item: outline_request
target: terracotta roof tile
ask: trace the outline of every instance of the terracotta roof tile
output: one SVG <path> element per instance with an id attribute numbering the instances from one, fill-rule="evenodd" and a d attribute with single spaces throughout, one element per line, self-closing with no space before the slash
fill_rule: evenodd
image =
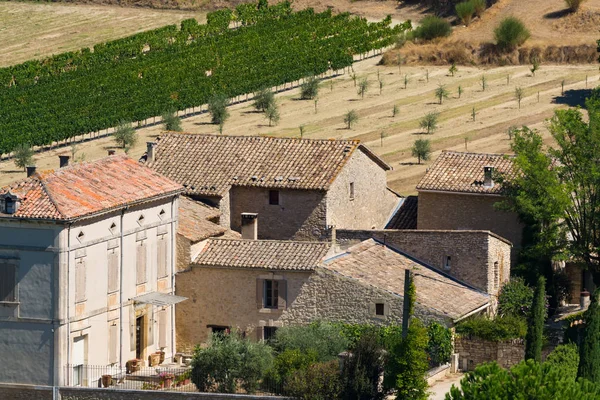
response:
<path id="1" fill-rule="evenodd" d="M 329 251 L 331 244 L 320 242 L 302 242 L 288 241 L 213 239 L 208 239 L 206 245 L 194 261 L 193 265 L 202 266 L 234 267 L 268 269 L 273 270 L 314 270 Z"/>
<path id="2" fill-rule="evenodd" d="M 183 236 L 193 242 L 198 242 L 207 238 L 223 234 L 227 231 L 227 229 L 209 220 L 220 217 L 220 211 L 197 201 L 192 200 L 182 195 L 179 202 L 179 220 L 177 233 Z"/>
<path id="3" fill-rule="evenodd" d="M 276 188 L 327 190 L 354 151 L 358 148 L 385 169 L 390 169 L 385 163 L 357 141 L 343 140 L 322 140 L 244 136 L 233 136 L 168 133 L 159 139 L 155 149 L 154 161 L 147 163 L 151 168 L 184 185 L 188 194 L 222 196 L 233 186 L 248 186 Z"/>
<path id="4" fill-rule="evenodd" d="M 324 261 L 324 267 L 345 276 L 353 278 L 361 282 L 392 293 L 399 296 L 403 296 L 405 270 L 409 269 L 413 271 L 415 278 L 416 296 L 417 302 L 426 307 L 442 313 L 455 320 L 460 318 L 472 311 L 489 303 L 491 297 L 439 272 L 430 267 L 411 258 L 398 251 L 375 240 L 369 239 L 347 249 L 344 253 L 336 255 Z"/>
<path id="5" fill-rule="evenodd" d="M 0 194 L 10 192 L 22 198 L 20 207 L 14 215 L 0 214 L 1 217 L 61 220 L 71 220 L 161 196 L 181 193 L 182 187 L 154 171 L 125 156 L 112 156 L 92 162 L 79 163 L 54 171 L 41 172 L 1 189 Z"/>
<path id="6" fill-rule="evenodd" d="M 500 194 L 502 190 L 500 184 L 496 183 L 490 187 L 485 187 L 483 184 L 485 166 L 493 166 L 497 172 L 511 174 L 512 172 L 512 156 L 508 156 L 500 154 L 466 153 L 447 151 L 443 151 L 441 154 L 428 170 L 417 186 L 417 190 L 445 191 L 456 192 L 490 194 Z"/>
<path id="7" fill-rule="evenodd" d="M 407 196 L 402 202 L 400 206 L 395 213 L 386 226 L 385 229 L 417 229 L 418 201 L 418 196 Z"/>

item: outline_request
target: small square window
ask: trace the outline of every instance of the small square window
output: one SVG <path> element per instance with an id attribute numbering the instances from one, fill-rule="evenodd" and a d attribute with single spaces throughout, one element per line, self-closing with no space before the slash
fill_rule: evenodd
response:
<path id="1" fill-rule="evenodd" d="M 378 316 L 384 316 L 384 303 L 376 303 L 375 306 L 375 314 Z"/>
<path id="2" fill-rule="evenodd" d="M 349 188 L 349 196 L 350 200 L 354 200 L 355 197 L 354 182 L 351 182 Z"/>
<path id="3" fill-rule="evenodd" d="M 451 268 L 451 256 L 447 256 L 445 257 L 444 268 L 446 270 L 450 270 Z"/>
<path id="4" fill-rule="evenodd" d="M 279 205 L 279 191 L 277 190 L 270 190 L 269 193 L 269 204 L 272 205 Z"/>

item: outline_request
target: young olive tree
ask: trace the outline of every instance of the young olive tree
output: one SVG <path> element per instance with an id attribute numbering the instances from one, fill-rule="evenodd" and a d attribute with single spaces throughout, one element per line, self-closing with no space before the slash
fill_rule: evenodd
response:
<path id="1" fill-rule="evenodd" d="M 355 110 L 351 110 L 346 113 L 344 117 L 344 121 L 347 125 L 347 129 L 351 129 L 354 124 L 358 121 L 359 117 L 356 111 Z"/>
<path id="2" fill-rule="evenodd" d="M 437 112 L 431 112 L 427 114 L 419 121 L 419 123 L 420 127 L 425 130 L 427 134 L 429 134 L 434 133 L 438 126 L 439 113 Z"/>
<path id="3" fill-rule="evenodd" d="M 114 136 L 114 140 L 118 146 L 124 148 L 126 153 L 137 143 L 138 137 L 136 132 L 131 123 L 126 122 L 122 121 L 117 127 L 113 135 Z"/>
<path id="4" fill-rule="evenodd" d="M 33 150 L 29 144 L 24 143 L 16 146 L 13 152 L 14 162 L 17 167 L 21 168 L 25 171 L 27 166 L 32 165 L 34 161 L 33 158 L 33 154 L 34 154 Z"/>
<path id="5" fill-rule="evenodd" d="M 419 139 L 414 142 L 411 152 L 412 156 L 418 158 L 418 164 L 421 164 L 421 160 L 426 161 L 430 159 L 431 150 L 430 141 L 426 139 Z"/>

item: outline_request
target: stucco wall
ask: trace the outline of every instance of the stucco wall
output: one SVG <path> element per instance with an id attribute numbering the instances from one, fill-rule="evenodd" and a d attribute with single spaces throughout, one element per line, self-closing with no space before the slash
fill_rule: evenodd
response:
<path id="1" fill-rule="evenodd" d="M 272 274 L 267 270 L 255 269 L 232 269 L 222 268 L 192 267 L 190 270 L 177 274 L 177 295 L 185 296 L 189 299 L 176 307 L 176 319 L 178 351 L 190 352 L 195 345 L 205 342 L 209 337 L 211 330 L 208 325 L 226 326 L 243 330 L 251 331 L 257 326 L 278 326 L 283 310 L 258 309 L 256 299 L 257 286 L 256 281 L 260 277 L 266 278 Z M 311 272 L 278 271 L 273 273 L 276 277 L 287 280 L 287 302 L 289 308 L 295 301 L 303 285 L 308 279 Z"/>
<path id="2" fill-rule="evenodd" d="M 513 243 L 513 261 L 521 245 L 523 227 L 515 213 L 496 210 L 494 204 L 503 200 L 501 196 L 454 194 L 420 191 L 418 205 L 418 219 L 417 228 L 429 230 L 488 230 L 497 234 Z"/>
<path id="3" fill-rule="evenodd" d="M 367 323 L 377 325 L 402 324 L 403 298 L 371 286 L 359 282 L 351 278 L 345 277 L 322 268 L 318 268 L 310 277 L 300 292 L 295 301 L 283 314 L 281 320 L 286 324 L 306 324 L 319 320 L 363 324 Z M 413 314 L 424 322 L 437 321 L 447 325 L 450 321 L 432 310 L 424 307 L 417 303 Z M 384 303 L 384 316 L 376 316 L 374 307 L 376 303 Z"/>
<path id="4" fill-rule="evenodd" d="M 458 279 L 490 294 L 497 294 L 499 286 L 510 277 L 510 244 L 503 240 L 496 237 L 485 231 L 444 231 L 408 230 L 336 230 L 337 242 L 342 248 L 369 238 L 374 238 L 391 245 L 413 257 Z M 499 261 L 497 269 L 502 271 L 503 281 L 497 285 L 494 279 L 497 275 L 495 261 Z M 451 256 L 450 269 L 445 269 L 445 261 L 447 256 Z"/>
<path id="5" fill-rule="evenodd" d="M 352 155 L 327 192 L 327 224 L 344 229 L 379 229 L 383 228 L 391 216 L 399 200 L 397 196 L 387 188 L 387 181 L 386 172 L 361 151 L 357 150 Z M 350 183 L 354 183 L 354 198 L 350 199 Z"/>
<path id="6" fill-rule="evenodd" d="M 261 188 L 239 187 L 232 187 L 230 194 L 231 229 L 241 232 L 241 213 L 258 213 L 258 239 L 295 240 L 316 240 L 327 235 L 326 224 L 326 205 L 325 192 L 308 190 L 279 190 L 279 205 L 269 205 L 269 190 Z"/>

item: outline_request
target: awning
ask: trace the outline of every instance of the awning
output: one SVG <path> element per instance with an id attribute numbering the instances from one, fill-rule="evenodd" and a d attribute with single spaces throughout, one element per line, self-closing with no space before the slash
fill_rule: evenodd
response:
<path id="1" fill-rule="evenodd" d="M 135 303 L 151 304 L 157 306 L 167 306 L 176 304 L 188 299 L 185 297 L 179 296 L 162 293 L 156 292 L 149 293 L 132 298 L 131 300 Z"/>

